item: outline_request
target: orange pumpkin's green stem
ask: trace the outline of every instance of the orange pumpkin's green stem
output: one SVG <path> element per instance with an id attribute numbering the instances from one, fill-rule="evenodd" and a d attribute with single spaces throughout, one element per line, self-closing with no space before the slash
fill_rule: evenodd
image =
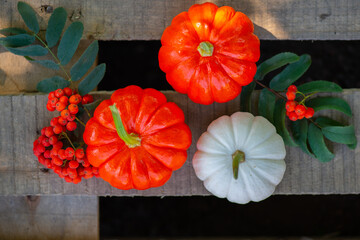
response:
<path id="1" fill-rule="evenodd" d="M 233 173 L 234 179 L 238 179 L 239 164 L 243 162 L 245 162 L 245 156 L 244 152 L 243 152 L 239 150 L 235 151 L 232 155 L 233 163 Z"/>
<path id="2" fill-rule="evenodd" d="M 111 111 L 116 129 L 119 136 L 125 143 L 129 148 L 133 148 L 137 147 L 141 145 L 141 140 L 138 136 L 137 134 L 132 133 L 128 134 L 125 129 L 119 112 L 115 104 L 109 107 Z"/>
<path id="3" fill-rule="evenodd" d="M 214 48 L 212 44 L 209 42 L 205 41 L 200 43 L 197 49 L 198 51 L 202 57 L 208 57 L 213 55 L 213 52 Z"/>

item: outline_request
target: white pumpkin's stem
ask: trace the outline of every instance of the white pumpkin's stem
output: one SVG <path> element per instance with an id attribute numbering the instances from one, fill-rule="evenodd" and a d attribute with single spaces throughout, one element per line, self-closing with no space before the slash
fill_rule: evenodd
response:
<path id="1" fill-rule="evenodd" d="M 232 155 L 233 163 L 233 175 L 235 179 L 238 179 L 239 164 L 245 162 L 245 156 L 244 152 L 243 152 L 239 150 L 235 151 Z"/>
<path id="2" fill-rule="evenodd" d="M 139 135 L 132 133 L 128 134 L 125 129 L 124 125 L 123 125 L 121 117 L 119 111 L 116 106 L 115 104 L 111 106 L 109 106 L 109 107 L 111 111 L 116 129 L 119 136 L 125 143 L 129 148 L 133 148 L 141 145 L 141 141 L 140 137 L 137 136 Z"/>

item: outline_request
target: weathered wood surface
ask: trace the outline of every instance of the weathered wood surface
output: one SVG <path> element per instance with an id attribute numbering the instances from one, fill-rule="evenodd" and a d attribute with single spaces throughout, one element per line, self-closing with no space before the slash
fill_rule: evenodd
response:
<path id="1" fill-rule="evenodd" d="M 46 78 L 49 78 L 58 75 L 63 77 L 66 79 L 64 72 L 60 70 L 54 70 L 46 68 L 39 64 L 30 62 L 23 57 L 15 55 L 9 52 L 2 46 L 0 46 L 0 94 L 14 94 L 22 92 L 32 92 L 37 91 L 36 88 L 37 83 Z M 80 43 L 78 48 L 69 64 L 65 66 L 65 70 L 69 73 L 71 68 L 81 55 L 92 42 L 88 40 L 82 40 Z M 53 60 L 49 53 L 47 56 L 41 57 L 33 57 L 39 59 L 49 59 Z M 96 66 L 95 62 L 91 69 L 92 69 Z M 55 54 L 57 49 L 54 49 Z"/>
<path id="2" fill-rule="evenodd" d="M 320 40 L 351 40 L 360 39 L 360 2 L 356 0 L 324 0 L 310 1 L 288 0 L 241 0 L 237 1 L 221 0 L 211 0 L 219 6 L 227 5 L 248 15 L 255 25 L 255 33 L 262 39 L 288 39 L 301 40 L 305 39 Z M 50 5 L 54 8 L 61 6 L 65 7 L 72 21 L 81 20 L 85 26 L 85 37 L 106 40 L 159 40 L 164 29 L 170 24 L 173 17 L 183 11 L 187 11 L 192 4 L 205 2 L 210 0 L 199 0 L 201 1 L 186 0 L 177 1 L 171 0 L 108 0 L 104 1 L 92 0 L 81 1 L 65 0 L 56 1 L 50 0 L 45 2 L 40 0 L 24 0 L 37 10 L 41 23 L 41 29 L 45 29 L 46 24 L 50 14 L 43 10 L 42 5 Z M 1 0 L 0 19 L 0 28 L 24 26 L 20 16 L 16 9 L 17 0 Z"/>
<path id="3" fill-rule="evenodd" d="M 174 172 L 172 177 L 164 186 L 143 191 L 130 190 L 124 191 L 111 187 L 108 183 L 96 178 L 85 180 L 77 185 L 67 183 L 51 171 L 47 173 L 40 171 L 42 167 L 32 153 L 32 144 L 41 128 L 49 125 L 52 114 L 48 112 L 45 107 L 47 97 L 43 95 L 0 96 L 0 195 L 23 195 L 56 194 L 108 195 L 117 196 L 176 196 L 209 195 L 202 183 L 195 175 L 191 163 L 192 157 L 196 150 L 196 143 L 201 133 L 205 131 L 209 123 L 215 119 L 225 114 L 229 115 L 239 110 L 239 97 L 225 104 L 214 104 L 205 106 L 193 103 L 186 95 L 182 95 L 175 92 L 167 91 L 165 93 L 169 101 L 177 103 L 184 111 L 186 119 L 193 133 L 192 145 L 188 152 L 189 156 L 187 161 L 181 169 Z M 349 150 L 345 145 L 336 144 L 332 147 L 336 155 L 335 159 L 328 163 L 322 163 L 306 155 L 296 148 L 288 148 L 286 157 L 287 169 L 283 180 L 277 188 L 275 194 L 343 194 L 360 193 L 360 149 L 359 145 L 355 150 Z M 330 116 L 335 119 L 355 125 L 357 137 L 360 136 L 359 122 L 360 116 L 360 108 L 356 105 L 360 100 L 360 89 L 346 90 L 341 94 L 337 94 L 349 102 L 355 116 L 348 122 L 346 121 L 347 117 L 337 111 L 325 111 L 321 113 Z M 100 92 L 94 95 L 98 98 L 106 98 L 110 97 L 110 92 Z"/>
<path id="4" fill-rule="evenodd" d="M 94 196 L 20 196 L 16 197 L 12 196 L 0 196 L 0 239 L 4 240 L 8 240 L 20 239 L 24 240 L 31 239 L 44 239 L 48 240 L 52 239 L 63 240 L 95 240 L 99 239 L 99 202 L 98 197 Z"/>

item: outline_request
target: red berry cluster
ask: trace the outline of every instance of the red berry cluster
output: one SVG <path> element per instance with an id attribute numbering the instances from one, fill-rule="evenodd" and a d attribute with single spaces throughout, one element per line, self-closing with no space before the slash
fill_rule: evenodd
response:
<path id="1" fill-rule="evenodd" d="M 89 95 L 82 96 L 67 87 L 63 89 L 58 89 L 49 93 L 48 97 L 47 108 L 50 111 L 58 111 L 61 115 L 51 119 L 50 126 L 44 127 L 41 131 L 41 136 L 34 141 L 33 148 L 34 155 L 36 155 L 39 162 L 49 169 L 51 169 L 67 182 L 71 182 L 76 184 L 80 182 L 82 178 L 88 179 L 94 176 L 99 177 L 99 170 L 90 164 L 83 149 L 81 148 L 76 149 L 73 147 L 65 147 L 61 139 L 68 138 L 65 130 L 73 131 L 77 128 L 76 115 L 79 110 L 78 104 L 87 104 L 93 102 L 93 97 Z"/>
<path id="2" fill-rule="evenodd" d="M 90 164 L 86 157 L 84 150 L 81 148 L 75 149 L 71 147 L 63 148 L 63 143 L 61 140 L 61 135 L 55 134 L 53 130 L 53 127 L 49 126 L 50 127 L 44 127 L 41 131 L 41 136 L 34 141 L 33 146 L 33 150 L 34 154 L 38 157 L 38 161 L 46 167 L 51 169 L 67 182 L 72 182 L 76 184 L 80 182 L 82 178 L 88 179 L 94 176 L 99 177 L 99 170 L 95 167 Z"/>
<path id="3" fill-rule="evenodd" d="M 289 118 L 290 120 L 294 121 L 299 120 L 304 118 L 311 118 L 314 114 L 314 109 L 310 107 L 306 107 L 302 102 L 298 103 L 299 102 L 295 101 L 297 91 L 297 87 L 294 85 L 290 85 L 286 93 L 287 98 L 288 100 L 285 105 L 286 109 L 286 114 Z"/>
<path id="4" fill-rule="evenodd" d="M 78 113 L 79 109 L 78 105 L 81 103 L 84 104 L 93 103 L 93 97 L 88 94 L 82 97 L 74 91 L 67 87 L 63 89 L 58 89 L 54 91 L 49 93 L 48 98 L 47 106 L 46 106 L 49 111 L 54 111 L 56 110 L 62 114 L 56 119 L 53 118 L 51 124 L 54 128 L 55 134 L 59 134 L 63 131 L 65 126 L 68 131 L 74 131 L 77 127 L 77 123 L 73 120 L 75 120 L 75 115 Z"/>

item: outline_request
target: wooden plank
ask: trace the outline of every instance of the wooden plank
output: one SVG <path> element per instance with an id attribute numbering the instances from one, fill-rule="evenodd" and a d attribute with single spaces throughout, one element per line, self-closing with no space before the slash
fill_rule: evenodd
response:
<path id="1" fill-rule="evenodd" d="M 262 39 L 285 39 L 302 40 L 306 39 L 317 40 L 351 40 L 360 39 L 360 4 L 358 0 L 327 0 L 309 1 L 277 0 L 254 0 L 250 1 L 244 0 L 237 1 L 221 0 L 211 0 L 219 6 L 228 5 L 248 15 L 255 25 L 255 33 Z M 85 37 L 106 40 L 159 40 L 165 27 L 169 26 L 173 17 L 182 12 L 188 10 L 191 5 L 208 1 L 204 0 L 197 1 L 189 0 L 176 1 L 170 0 L 125 0 L 121 1 L 115 0 L 100 1 L 94 0 L 79 1 L 65 0 L 58 1 L 50 0 L 45 2 L 55 8 L 59 6 L 65 7 L 72 21 L 81 20 L 85 26 Z M 24 26 L 20 16 L 16 9 L 17 0 L 3 1 L 0 11 L 0 28 Z M 40 7 L 45 3 L 40 0 L 26 0 L 37 10 L 41 24 L 41 29 L 45 29 L 49 14 Z"/>
<path id="2" fill-rule="evenodd" d="M 52 77 L 56 75 L 62 76 L 66 79 L 64 72 L 60 70 L 54 70 L 46 68 L 39 64 L 30 62 L 23 57 L 15 55 L 9 52 L 2 46 L 0 46 L 0 94 L 14 94 L 22 92 L 32 92 L 37 91 L 36 88 L 37 83 L 46 78 Z M 71 68 L 81 55 L 92 42 L 93 41 L 87 40 L 82 40 L 80 43 L 78 48 L 69 64 L 64 67 L 69 74 Z M 49 59 L 53 60 L 49 53 L 46 57 L 33 57 L 39 59 Z M 92 69 L 96 66 L 95 62 L 91 69 Z M 54 51 L 56 54 L 56 49 Z"/>
<path id="3" fill-rule="evenodd" d="M 28 195 L 51 194 L 71 194 L 125 196 L 176 196 L 209 195 L 202 183 L 195 175 L 191 163 L 192 157 L 196 150 L 196 143 L 201 133 L 205 131 L 210 122 L 224 114 L 230 115 L 239 110 L 240 100 L 237 98 L 227 103 L 221 104 L 214 104 L 206 106 L 193 103 L 187 96 L 166 90 L 165 94 L 169 101 L 175 102 L 184 110 L 186 121 L 193 133 L 192 144 L 188 152 L 189 156 L 187 161 L 181 169 L 174 172 L 172 178 L 164 186 L 143 191 L 130 190 L 124 191 L 111 187 L 107 182 L 95 178 L 83 181 L 77 185 L 67 183 L 52 172 L 45 172 L 39 171 L 42 167 L 32 153 L 32 142 L 38 136 L 37 132 L 43 127 L 48 125 L 51 118 L 54 114 L 46 111 L 45 106 L 47 99 L 45 95 L 38 95 L 32 94 L 13 96 L 0 96 L 0 160 L 0 195 Z M 332 147 L 336 154 L 335 159 L 328 163 L 321 163 L 302 153 L 299 149 L 288 147 L 286 159 L 287 167 L 284 178 L 274 194 L 345 194 L 360 193 L 360 145 L 354 150 L 350 150 L 344 145 L 337 144 Z M 333 94 L 344 98 L 351 105 L 354 116 L 348 123 L 355 126 L 357 137 L 360 136 L 359 122 L 360 116 L 360 110 L 356 105 L 360 100 L 360 90 L 356 89 L 345 90 L 342 94 Z M 325 114 L 339 121 L 347 122 L 344 115 L 336 111 L 329 111 Z M 110 96 L 111 92 L 95 92 L 95 98 L 104 99 Z"/>
<path id="4" fill-rule="evenodd" d="M 95 240 L 99 239 L 99 201 L 97 196 L 73 196 L 23 196 L 19 197 L 9 196 L 0 196 L 0 239 L 4 240 L 11 239 L 50 239 L 73 240 Z"/>

